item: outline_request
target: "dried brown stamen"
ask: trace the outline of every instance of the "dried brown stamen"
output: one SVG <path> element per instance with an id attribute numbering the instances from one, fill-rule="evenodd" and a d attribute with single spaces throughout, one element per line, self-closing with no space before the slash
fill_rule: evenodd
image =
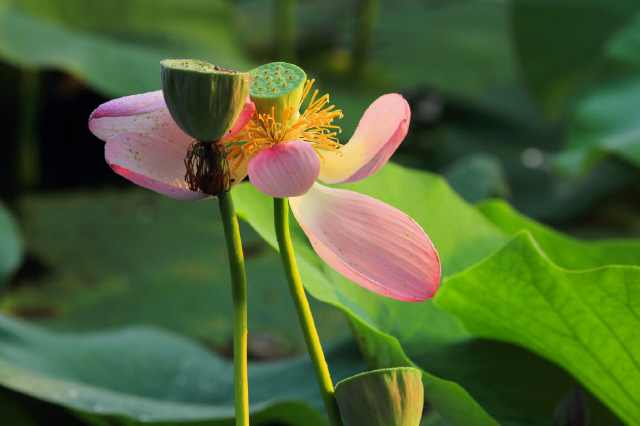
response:
<path id="1" fill-rule="evenodd" d="M 231 176 L 231 170 L 228 164 L 226 152 L 223 143 L 219 141 L 210 142 L 194 141 L 189 147 L 184 161 L 186 168 L 185 178 L 190 190 L 219 197 L 223 197 L 230 190 Z"/>

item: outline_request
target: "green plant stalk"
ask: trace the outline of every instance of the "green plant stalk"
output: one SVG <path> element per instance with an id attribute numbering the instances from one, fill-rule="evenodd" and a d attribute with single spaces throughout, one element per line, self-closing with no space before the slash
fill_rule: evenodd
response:
<path id="1" fill-rule="evenodd" d="M 277 52 L 278 56 L 277 60 L 292 63 L 297 62 L 295 44 L 295 0 L 277 0 L 276 5 L 276 38 Z"/>
<path id="2" fill-rule="evenodd" d="M 369 62 L 373 48 L 374 40 L 374 35 L 378 19 L 380 5 L 378 0 L 360 0 L 358 8 L 358 17 L 356 30 L 355 41 L 352 57 L 352 73 L 355 78 L 362 78 Z"/>
<path id="3" fill-rule="evenodd" d="M 41 75 L 38 70 L 26 69 L 22 69 L 20 79 L 20 122 L 19 145 L 17 154 L 19 158 L 18 165 L 18 181 L 23 189 L 32 189 L 38 187 L 40 179 L 40 150 L 38 137 L 36 131 L 36 127 L 38 119 L 41 82 Z"/>
<path id="4" fill-rule="evenodd" d="M 341 426 L 342 422 L 327 364 L 324 355 L 301 280 L 294 255 L 289 229 L 289 217 L 288 198 L 274 198 L 274 216 L 275 228 L 282 261 L 293 301 L 295 306 L 309 354 L 311 359 L 331 426 Z"/>
<path id="5" fill-rule="evenodd" d="M 219 197 L 219 206 L 223 224 L 229 260 L 231 276 L 233 308 L 234 382 L 236 426 L 249 426 L 248 378 L 247 373 L 247 296 L 246 277 L 243 254 L 238 223 L 230 191 L 223 196 Z"/>

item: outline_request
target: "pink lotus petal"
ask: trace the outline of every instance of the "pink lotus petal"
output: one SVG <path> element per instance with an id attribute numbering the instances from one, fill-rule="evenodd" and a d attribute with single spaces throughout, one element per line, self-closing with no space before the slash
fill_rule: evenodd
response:
<path id="1" fill-rule="evenodd" d="M 133 95 L 113 100 L 99 106 L 91 115 L 89 119 L 89 129 L 99 138 L 106 141 L 121 133 L 129 132 L 148 133 L 158 136 L 176 145 L 186 148 L 195 140 L 183 132 L 174 121 L 167 108 L 161 91 L 157 91 L 138 95 Z M 230 131 L 223 139 L 233 136 L 245 126 L 251 118 L 255 110 L 255 106 L 248 97 L 245 105 L 234 125 Z"/>
<path id="2" fill-rule="evenodd" d="M 167 108 L 161 91 L 157 91 L 138 95 L 129 96 L 113 100 L 99 106 L 91 115 L 89 119 L 89 129 L 99 138 L 106 141 L 121 133 L 133 132 L 154 134 L 176 145 L 181 146 L 186 149 L 194 139 L 187 135 L 176 125 Z"/>
<path id="3" fill-rule="evenodd" d="M 253 185 L 260 191 L 272 197 L 281 198 L 296 197 L 305 194 L 317 179 L 320 168 L 320 162 L 316 151 L 309 143 L 300 141 L 289 141 L 291 142 L 280 143 L 260 151 L 248 164 L 248 175 Z"/>
<path id="4" fill-rule="evenodd" d="M 440 277 L 440 261 L 434 246 L 420 226 L 406 214 L 376 199 L 351 191 L 329 188 L 316 183 L 304 196 L 289 199 L 292 211 L 320 257 L 340 274 L 373 292 L 402 301 L 423 301 L 433 296 L 438 288 Z"/>
<path id="5" fill-rule="evenodd" d="M 96 108 L 90 116 L 89 120 L 107 117 L 124 117 L 148 113 L 161 109 L 167 109 L 161 89 L 157 91 L 141 94 L 128 96 L 112 100 L 103 104 Z"/>
<path id="6" fill-rule="evenodd" d="M 189 190 L 185 179 L 186 167 L 184 161 L 186 154 L 186 149 L 154 135 L 129 132 L 119 134 L 108 140 L 105 149 L 105 158 L 115 172 L 139 185 L 175 199 L 186 201 L 195 201 L 212 197 L 209 195 Z M 240 183 L 246 175 L 247 160 L 239 165 L 239 168 L 231 176 L 234 180 L 231 184 L 231 188 Z"/>
<path id="7" fill-rule="evenodd" d="M 253 116 L 256 109 L 255 104 L 251 101 L 249 96 L 248 96 L 244 107 L 239 116 L 236 120 L 234 124 L 227 134 L 222 138 L 223 141 L 233 136 L 242 130 L 249 122 Z"/>
<path id="8" fill-rule="evenodd" d="M 327 184 L 333 184 L 359 181 L 371 175 L 380 169 L 388 160 L 407 134 L 411 112 L 408 104 L 402 96 L 397 94 L 387 94 L 377 99 L 367 110 L 361 120 L 357 129 L 349 142 L 337 151 L 322 153 L 324 161 L 321 165 L 319 179 Z"/>
<path id="9" fill-rule="evenodd" d="M 155 135 L 131 132 L 119 134 L 108 140 L 105 149 L 105 158 L 115 172 L 139 185 L 175 199 L 186 201 L 197 201 L 211 196 L 199 193 L 189 190 L 188 186 L 184 179 L 186 168 L 184 162 L 187 150 Z"/>

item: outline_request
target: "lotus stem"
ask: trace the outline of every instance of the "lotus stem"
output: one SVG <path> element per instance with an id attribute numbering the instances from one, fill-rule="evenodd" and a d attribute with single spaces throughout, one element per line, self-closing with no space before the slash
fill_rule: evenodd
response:
<path id="1" fill-rule="evenodd" d="M 234 367 L 234 386 L 235 404 L 236 426 L 249 426 L 249 409 L 247 363 L 247 296 L 246 277 L 243 254 L 238 223 L 230 191 L 219 196 L 219 204 L 224 230 L 229 260 L 231 276 L 233 308 L 233 327 Z"/>
<path id="2" fill-rule="evenodd" d="M 288 198 L 274 198 L 274 212 L 275 228 L 281 256 L 290 291 L 304 336 L 305 342 L 313 365 L 330 423 L 333 426 L 342 426 L 342 421 L 336 399 L 334 389 L 315 325 L 300 277 L 295 258 L 289 231 L 289 215 Z"/>

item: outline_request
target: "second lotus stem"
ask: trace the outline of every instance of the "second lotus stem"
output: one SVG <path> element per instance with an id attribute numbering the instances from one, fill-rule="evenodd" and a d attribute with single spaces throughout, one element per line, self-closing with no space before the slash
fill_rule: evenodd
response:
<path id="1" fill-rule="evenodd" d="M 290 291 L 302 329 L 306 345 L 315 371 L 331 426 L 342 426 L 342 422 L 327 364 L 324 355 L 301 280 L 294 254 L 289 231 L 289 217 L 288 198 L 274 198 L 274 217 L 276 233 L 281 256 Z"/>

